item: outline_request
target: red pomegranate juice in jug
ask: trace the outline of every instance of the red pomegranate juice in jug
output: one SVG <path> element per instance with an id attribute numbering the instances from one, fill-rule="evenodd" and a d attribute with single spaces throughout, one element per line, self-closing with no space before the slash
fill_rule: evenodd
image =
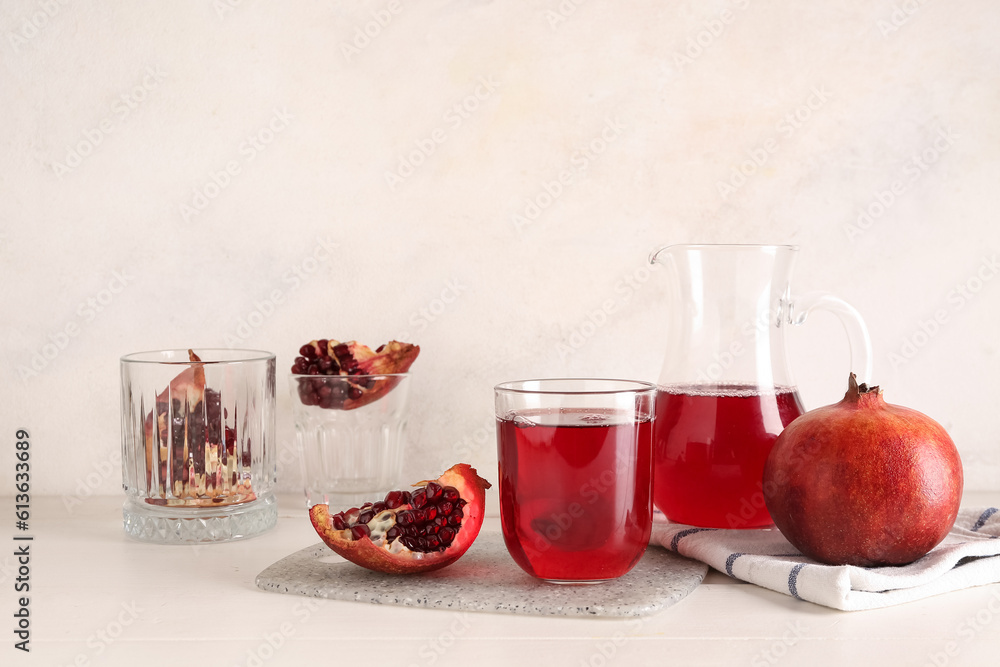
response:
<path id="1" fill-rule="evenodd" d="M 796 390 L 790 387 L 776 387 L 766 391 L 750 385 L 678 385 L 658 387 L 654 428 L 654 504 L 673 521 L 703 527 L 728 528 L 753 528 L 771 525 L 772 521 L 765 507 L 761 484 L 764 465 L 779 432 L 804 411 Z"/>

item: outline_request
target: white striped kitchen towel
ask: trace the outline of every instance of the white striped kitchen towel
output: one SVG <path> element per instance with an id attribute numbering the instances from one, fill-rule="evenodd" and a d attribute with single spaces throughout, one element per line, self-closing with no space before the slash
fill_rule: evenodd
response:
<path id="1" fill-rule="evenodd" d="M 964 588 L 1000 581 L 1000 514 L 996 508 L 962 508 L 954 526 L 944 541 L 921 559 L 909 565 L 872 568 L 824 565 L 802 555 L 775 529 L 730 530 L 692 527 L 663 520 L 655 522 L 650 542 L 705 563 L 729 576 L 804 600 L 842 610 L 862 610 L 894 605 Z"/>

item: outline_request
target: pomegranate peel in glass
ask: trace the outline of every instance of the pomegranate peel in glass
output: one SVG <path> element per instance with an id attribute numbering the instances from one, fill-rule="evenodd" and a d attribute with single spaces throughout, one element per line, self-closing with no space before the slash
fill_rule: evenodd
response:
<path id="1" fill-rule="evenodd" d="M 144 421 L 147 488 L 152 487 L 154 465 L 158 468 L 158 496 L 145 499 L 147 503 L 156 505 L 215 506 L 256 499 L 249 480 L 234 472 L 234 467 L 241 464 L 246 470 L 252 466 L 249 448 L 237 455 L 236 448 L 237 435 L 234 428 L 222 423 L 227 415 L 221 405 L 220 393 L 206 386 L 204 362 L 191 348 L 187 350 L 191 366 L 179 373 L 157 397 L 155 405 Z M 173 480 L 168 486 L 166 480 Z"/>

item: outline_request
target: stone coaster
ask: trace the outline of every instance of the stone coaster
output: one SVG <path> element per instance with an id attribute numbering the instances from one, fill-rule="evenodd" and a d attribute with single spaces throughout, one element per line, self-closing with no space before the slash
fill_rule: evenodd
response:
<path id="1" fill-rule="evenodd" d="M 499 533 L 483 532 L 465 555 L 456 563 L 435 572 L 396 576 L 373 572 L 344 561 L 322 543 L 301 550 L 271 565 L 257 576 L 256 585 L 263 590 L 340 600 L 441 609 L 540 615 L 623 617 L 648 615 L 675 604 L 697 587 L 707 573 L 708 566 L 651 545 L 633 571 L 616 580 L 594 585 L 555 585 L 538 581 L 522 571 L 510 557 Z"/>

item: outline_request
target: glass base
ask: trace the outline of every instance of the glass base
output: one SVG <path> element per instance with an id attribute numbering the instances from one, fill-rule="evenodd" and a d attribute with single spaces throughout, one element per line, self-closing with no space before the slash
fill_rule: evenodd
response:
<path id="1" fill-rule="evenodd" d="M 192 544 L 226 542 L 249 538 L 260 534 L 275 526 L 277 521 L 277 506 L 273 494 L 268 494 L 251 502 L 223 507 L 197 508 L 174 508 L 154 506 L 133 498 L 127 499 L 123 507 L 124 529 L 126 534 L 137 540 L 162 544 Z"/>
<path id="2" fill-rule="evenodd" d="M 541 581 L 552 584 L 563 585 L 580 585 L 582 586 L 605 583 L 614 579 L 584 580 L 564 580 L 546 579 L 542 578 Z"/>

